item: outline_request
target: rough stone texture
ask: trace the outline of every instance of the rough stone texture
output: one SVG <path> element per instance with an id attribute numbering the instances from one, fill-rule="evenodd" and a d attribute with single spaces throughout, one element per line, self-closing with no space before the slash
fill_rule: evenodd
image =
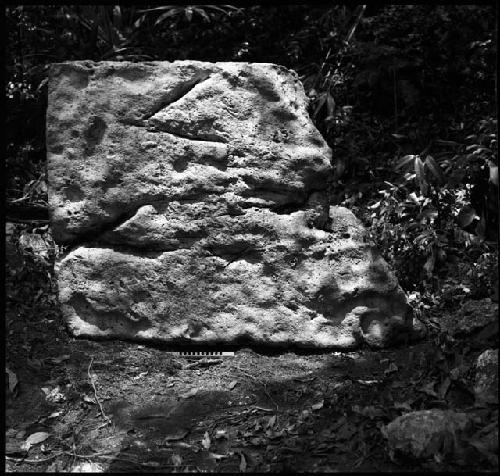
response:
<path id="1" fill-rule="evenodd" d="M 481 402 L 498 404 L 498 349 L 490 349 L 483 352 L 478 358 L 476 362 L 476 369 L 474 386 L 474 390 L 477 399 Z"/>
<path id="2" fill-rule="evenodd" d="M 451 454 L 457 450 L 457 438 L 460 433 L 466 431 L 470 426 L 470 421 L 465 413 L 459 413 L 449 410 L 430 409 L 413 412 L 400 416 L 387 425 L 381 428 L 383 435 L 387 438 L 389 451 L 392 459 L 397 453 L 419 459 L 426 459 L 438 454 L 444 455 Z"/>
<path id="3" fill-rule="evenodd" d="M 243 343 L 352 348 L 364 341 L 374 346 L 386 346 L 411 332 L 412 320 L 405 297 L 390 269 L 370 243 L 360 222 L 345 208 L 329 207 L 325 190 L 330 169 L 331 151 L 310 120 L 303 88 L 295 73 L 273 64 L 183 62 L 140 63 L 78 62 L 53 65 L 50 72 L 47 143 L 49 170 L 49 199 L 54 240 L 71 248 L 57 266 L 60 304 L 70 328 L 75 335 L 120 337 L 176 343 Z"/>

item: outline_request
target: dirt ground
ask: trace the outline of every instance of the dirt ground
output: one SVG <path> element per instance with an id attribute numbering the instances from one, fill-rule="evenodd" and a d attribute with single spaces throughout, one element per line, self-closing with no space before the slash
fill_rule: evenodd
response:
<path id="1" fill-rule="evenodd" d="M 424 340 L 384 351 L 365 349 L 349 353 L 266 352 L 262 349 L 237 348 L 232 356 L 220 358 L 188 359 L 159 348 L 129 342 L 76 339 L 69 335 L 58 311 L 50 263 L 11 253 L 6 270 L 6 367 L 10 371 L 6 386 L 6 470 L 10 472 L 297 472 L 376 471 L 497 471 L 498 459 L 475 442 L 477 433 L 487 428 L 498 431 L 498 406 L 476 403 L 470 382 L 474 359 L 486 348 L 497 345 L 498 332 L 479 330 L 461 340 L 449 336 L 436 325 L 443 311 L 430 309 L 426 321 L 430 331 Z M 401 414 L 427 408 L 455 409 L 473 416 L 474 426 L 453 456 L 426 460 L 411 460 L 400 457 L 391 458 L 380 428 Z"/>

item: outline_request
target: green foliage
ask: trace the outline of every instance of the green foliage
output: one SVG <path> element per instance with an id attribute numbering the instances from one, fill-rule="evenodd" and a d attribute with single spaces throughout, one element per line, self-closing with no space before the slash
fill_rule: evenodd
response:
<path id="1" fill-rule="evenodd" d="M 332 202 L 351 207 L 371 227 L 373 236 L 385 256 L 394 266 L 403 287 L 431 293 L 437 291 L 446 279 L 459 272 L 464 279 L 472 278 L 481 256 L 497 249 L 498 236 L 498 180 L 495 105 L 495 82 L 494 9 L 490 6 L 391 5 L 381 7 L 374 15 L 368 10 L 361 19 L 351 43 L 325 57 L 324 74 L 327 79 L 323 88 L 314 92 L 313 116 L 334 150 L 335 173 L 332 179 Z M 491 267 L 490 283 L 481 290 L 473 285 L 475 295 L 489 295 L 497 272 Z M 460 262 L 466 269 L 456 270 L 452 262 Z"/>
<path id="2" fill-rule="evenodd" d="M 434 159 L 428 152 L 433 144 L 419 154 L 406 155 L 395 161 L 395 171 L 400 171 L 401 175 L 396 177 L 395 184 L 387 182 L 385 189 L 380 191 L 382 198 L 369 207 L 372 211 L 371 219 L 374 238 L 395 266 L 401 281 L 406 288 L 431 289 L 436 290 L 442 283 L 440 279 L 450 275 L 450 264 L 459 262 L 470 267 L 465 276 L 476 276 L 484 281 L 485 273 L 475 272 L 482 267 L 477 260 L 486 253 L 490 254 L 497 246 L 498 221 L 486 219 L 490 210 L 486 205 L 479 213 L 471 204 L 471 196 L 474 191 L 474 178 L 478 171 L 488 171 L 489 180 L 487 184 L 494 192 L 498 186 L 496 167 L 491 160 L 495 150 L 476 144 L 467 145 L 449 141 L 437 141 L 436 150 L 440 159 Z M 479 133 L 469 137 L 479 142 L 487 136 L 492 142 L 497 121 L 491 120 L 479 124 Z M 495 273 L 491 273 L 488 285 L 483 287 L 485 291 L 491 291 Z M 454 150 L 450 152 L 439 150 L 450 145 Z M 490 230 L 486 227 L 492 222 L 497 226 Z M 491 205 L 497 205 L 493 196 Z M 486 239 L 492 235 L 494 240 Z"/>

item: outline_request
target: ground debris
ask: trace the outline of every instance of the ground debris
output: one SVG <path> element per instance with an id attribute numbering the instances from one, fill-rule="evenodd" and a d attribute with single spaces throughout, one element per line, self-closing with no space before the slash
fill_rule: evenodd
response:
<path id="1" fill-rule="evenodd" d="M 191 363 L 154 347 L 118 341 L 94 341 L 70 338 L 56 306 L 57 298 L 52 273 L 42 261 L 22 262 L 28 270 L 9 274 L 7 311 L 6 315 L 8 359 L 6 375 L 6 469 L 12 472 L 42 471 L 59 472 L 102 467 L 104 472 L 171 471 L 263 472 L 292 471 L 377 471 L 426 470 L 444 471 L 452 469 L 493 471 L 498 468 L 498 410 L 494 402 L 480 397 L 479 383 L 492 383 L 493 378 L 480 379 L 478 355 L 496 346 L 472 347 L 458 334 L 442 334 L 401 348 L 376 351 L 365 349 L 350 353 L 328 352 L 317 354 L 286 352 L 269 355 L 250 349 L 236 350 L 232 359 L 203 358 Z M 459 423 L 453 432 L 443 422 L 443 436 L 421 447 L 440 447 L 427 458 L 404 459 L 416 444 L 410 442 L 391 461 L 391 448 L 399 446 L 383 435 L 380 428 L 392 429 L 396 420 L 421 411 L 467 414 L 469 425 L 463 432 Z M 39 432 L 51 436 L 30 446 L 29 453 L 20 446 Z M 459 454 L 454 462 L 445 456 Z"/>

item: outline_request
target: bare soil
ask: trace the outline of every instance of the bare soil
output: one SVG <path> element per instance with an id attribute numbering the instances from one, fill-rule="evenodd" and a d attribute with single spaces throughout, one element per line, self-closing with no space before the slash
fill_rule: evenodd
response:
<path id="1" fill-rule="evenodd" d="M 426 339 L 389 350 L 377 351 L 367 348 L 351 353 L 328 352 L 322 353 L 288 352 L 278 353 L 263 349 L 237 348 L 233 357 L 196 359 L 180 357 L 163 349 L 130 342 L 75 339 L 67 331 L 57 307 L 55 283 L 50 262 L 11 253 L 6 272 L 6 327 L 7 343 L 6 366 L 17 378 L 17 385 L 8 380 L 6 392 L 6 470 L 12 472 L 58 472 L 76 470 L 109 472 L 264 472 L 399 471 L 496 471 L 499 461 L 476 445 L 460 442 L 461 451 L 449 457 L 421 461 L 390 457 L 380 428 L 405 412 L 430 408 L 452 409 L 469 413 L 474 419 L 473 435 L 488 426 L 498 430 L 498 406 L 476 403 L 470 382 L 474 359 L 497 339 L 498 331 L 458 341 L 432 327 L 432 319 L 427 321 L 430 331 Z M 26 449 L 26 441 L 38 432 L 46 439 Z"/>

